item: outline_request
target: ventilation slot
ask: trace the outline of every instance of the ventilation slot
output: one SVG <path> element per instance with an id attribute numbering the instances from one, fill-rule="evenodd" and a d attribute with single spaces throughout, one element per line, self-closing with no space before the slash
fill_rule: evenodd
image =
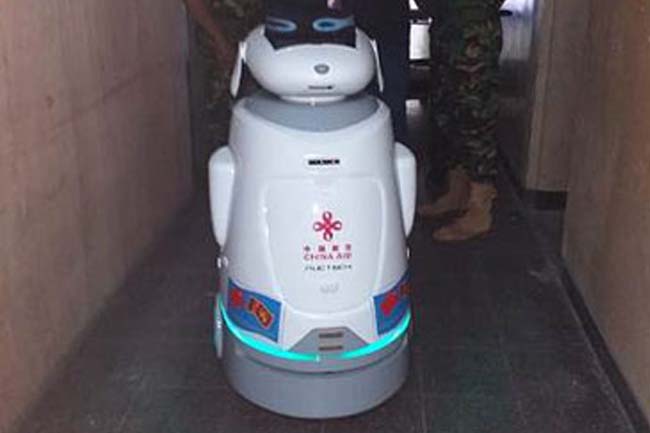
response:
<path id="1" fill-rule="evenodd" d="M 343 338 L 344 334 L 341 330 L 340 332 L 334 332 L 320 333 L 319 336 L 320 339 L 332 339 Z"/>
<path id="2" fill-rule="evenodd" d="M 332 329 L 328 330 L 324 330 L 318 333 L 319 341 L 319 351 L 327 353 L 334 352 L 340 352 L 345 349 L 344 344 L 345 344 L 344 339 L 345 333 L 343 330 Z"/>
<path id="3" fill-rule="evenodd" d="M 334 352 L 341 351 L 344 349 L 343 345 L 335 345 L 337 346 L 331 345 L 333 346 L 320 346 L 319 349 L 320 352 Z"/>
<path id="4" fill-rule="evenodd" d="M 308 165 L 312 167 L 320 167 L 335 166 L 339 166 L 340 164 L 340 160 L 335 158 L 331 159 L 309 159 L 308 161 Z"/>

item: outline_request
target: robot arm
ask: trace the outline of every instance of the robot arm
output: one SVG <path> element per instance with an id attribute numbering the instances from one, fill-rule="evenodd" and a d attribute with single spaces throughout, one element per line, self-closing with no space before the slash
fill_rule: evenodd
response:
<path id="1" fill-rule="evenodd" d="M 246 61 L 246 42 L 240 42 L 238 48 L 237 56 L 233 70 L 231 78 L 230 88 L 230 92 L 233 98 L 237 98 L 241 84 L 243 73 L 244 66 Z"/>
<path id="2" fill-rule="evenodd" d="M 371 40 L 376 68 L 377 80 L 378 89 L 381 94 L 384 89 L 384 78 L 382 70 L 381 60 L 379 52 L 379 48 L 377 43 L 375 40 Z"/>
<path id="3" fill-rule="evenodd" d="M 395 160 L 395 166 L 397 174 L 399 192 L 405 233 L 408 236 L 412 230 L 415 214 L 417 186 L 417 167 L 416 160 L 412 152 L 406 147 L 400 143 L 396 143 Z"/>
<path id="4" fill-rule="evenodd" d="M 229 147 L 225 146 L 218 150 L 211 158 L 209 164 L 210 205 L 213 222 L 213 230 L 218 243 L 222 248 L 226 244 L 232 196 L 236 170 L 233 155 Z"/>

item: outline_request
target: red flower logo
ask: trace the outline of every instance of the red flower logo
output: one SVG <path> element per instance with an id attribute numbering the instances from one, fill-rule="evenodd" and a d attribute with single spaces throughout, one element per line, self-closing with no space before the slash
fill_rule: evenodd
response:
<path id="1" fill-rule="evenodd" d="M 343 230 L 343 223 L 338 220 L 334 220 L 333 212 L 325 212 L 322 216 L 322 220 L 313 224 L 314 231 L 319 232 L 323 232 L 323 239 L 328 242 L 333 240 L 335 232 Z"/>

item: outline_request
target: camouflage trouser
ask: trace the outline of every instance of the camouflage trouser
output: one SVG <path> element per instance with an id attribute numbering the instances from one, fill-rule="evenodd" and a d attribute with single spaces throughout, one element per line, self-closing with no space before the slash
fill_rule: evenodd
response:
<path id="1" fill-rule="evenodd" d="M 433 80 L 432 103 L 434 123 L 437 128 L 437 145 L 442 146 L 444 166 L 437 165 L 442 173 L 453 167 L 461 165 L 473 180 L 481 182 L 492 182 L 497 173 L 497 145 L 495 136 L 499 105 L 497 90 L 499 81 L 499 58 L 502 46 L 502 30 L 499 9 L 504 0 L 437 0 L 445 4 L 432 27 L 431 37 Z M 442 177 L 432 173 L 432 177 Z"/>

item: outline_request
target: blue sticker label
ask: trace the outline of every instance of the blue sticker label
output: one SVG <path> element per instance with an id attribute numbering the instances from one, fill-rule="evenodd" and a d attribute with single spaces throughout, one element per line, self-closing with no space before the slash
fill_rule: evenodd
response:
<path id="1" fill-rule="evenodd" d="M 391 289 L 383 294 L 374 297 L 375 312 L 376 316 L 378 334 L 381 335 L 387 333 L 398 325 L 402 320 L 410 307 L 410 282 L 407 274 Z"/>
<path id="2" fill-rule="evenodd" d="M 230 279 L 229 284 L 227 298 L 227 313 L 229 318 L 239 327 L 248 331 L 256 333 L 266 337 L 275 342 L 278 342 L 279 332 L 279 327 L 281 307 L 280 303 L 266 296 L 241 288 Z"/>

